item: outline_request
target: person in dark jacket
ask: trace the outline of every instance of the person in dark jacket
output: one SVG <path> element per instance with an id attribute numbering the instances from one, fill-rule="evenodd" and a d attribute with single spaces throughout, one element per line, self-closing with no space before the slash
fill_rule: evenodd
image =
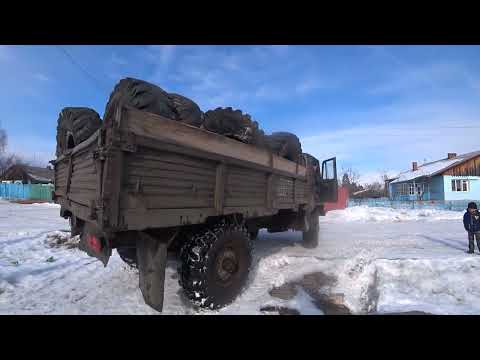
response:
<path id="1" fill-rule="evenodd" d="M 475 202 L 469 202 L 466 213 L 464 214 L 463 221 L 465 229 L 468 233 L 469 247 L 468 253 L 473 255 L 474 251 L 474 237 L 476 238 L 477 246 L 480 252 L 480 214 L 478 210 L 477 206 Z"/>

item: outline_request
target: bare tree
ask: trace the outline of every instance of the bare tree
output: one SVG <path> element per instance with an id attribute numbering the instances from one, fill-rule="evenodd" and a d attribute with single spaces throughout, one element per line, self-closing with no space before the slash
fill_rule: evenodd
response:
<path id="1" fill-rule="evenodd" d="M 7 144 L 7 134 L 5 130 L 4 129 L 0 129 L 0 157 L 5 152 Z"/>
<path id="2" fill-rule="evenodd" d="M 360 176 L 359 172 L 355 170 L 351 167 L 343 167 L 342 165 L 342 169 L 341 171 L 343 175 L 342 179 L 347 175 L 346 177 L 348 177 L 350 184 L 358 183 Z"/>
<path id="3" fill-rule="evenodd" d="M 21 157 L 15 154 L 10 154 L 6 152 L 6 149 L 8 141 L 8 137 L 6 132 L 4 129 L 0 129 L 0 177 L 3 176 L 4 172 L 14 164 L 23 164 L 25 163 Z"/>
<path id="4" fill-rule="evenodd" d="M 4 174 L 6 170 L 7 170 L 13 165 L 18 164 L 22 164 L 24 163 L 20 157 L 18 155 L 14 154 L 5 154 L 0 156 L 0 178 Z"/>
<path id="5" fill-rule="evenodd" d="M 360 174 L 355 170 L 351 168 L 353 167 L 342 167 L 341 174 L 342 172 L 341 180 L 342 178 L 341 185 L 347 188 L 350 195 L 351 195 L 355 192 L 362 190 L 363 190 L 363 186 L 361 186 L 358 182 L 360 178 Z"/>

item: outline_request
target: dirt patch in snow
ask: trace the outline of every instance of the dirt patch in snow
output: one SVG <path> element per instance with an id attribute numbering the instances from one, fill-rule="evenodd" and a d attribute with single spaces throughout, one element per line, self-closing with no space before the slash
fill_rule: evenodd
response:
<path id="1" fill-rule="evenodd" d="M 270 296 L 285 300 L 291 300 L 297 296 L 299 288 L 303 289 L 312 299 L 313 304 L 326 315 L 346 315 L 351 314 L 350 309 L 344 303 L 344 295 L 337 293 L 329 293 L 328 290 L 334 286 L 337 282 L 335 277 L 319 272 L 315 272 L 304 275 L 301 279 L 288 282 L 278 287 L 272 288 L 269 292 Z M 287 309 L 278 307 L 272 311 L 276 311 L 280 314 L 284 313 L 291 314 L 301 314 L 295 309 Z M 264 312 L 265 307 L 260 310 Z"/>
<path id="2" fill-rule="evenodd" d="M 64 247 L 70 249 L 74 248 L 78 248 L 80 240 L 80 237 L 78 236 L 71 237 L 70 232 L 68 231 L 55 231 L 50 233 L 46 235 L 45 243 L 50 247 L 55 248 Z"/>
<path id="3" fill-rule="evenodd" d="M 280 315 L 300 315 L 300 313 L 298 310 L 286 307 L 280 306 L 265 306 L 261 308 L 260 307 L 260 311 L 268 314 L 271 313 L 276 313 Z"/>

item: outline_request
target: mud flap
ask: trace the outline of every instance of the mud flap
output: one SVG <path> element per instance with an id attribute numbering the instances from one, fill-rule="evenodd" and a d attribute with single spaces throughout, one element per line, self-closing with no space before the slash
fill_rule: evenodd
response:
<path id="1" fill-rule="evenodd" d="M 80 238 L 79 249 L 87 253 L 89 256 L 94 257 L 101 261 L 105 267 L 107 266 L 109 259 L 112 254 L 112 250 L 108 240 L 104 235 L 104 234 L 100 232 L 96 226 L 91 223 L 86 223 L 84 227 Z"/>
<path id="2" fill-rule="evenodd" d="M 139 272 L 139 284 L 145 303 L 161 313 L 163 308 L 165 271 L 167 258 L 167 243 L 154 238 L 145 233 L 141 233 L 137 243 L 137 261 Z"/>

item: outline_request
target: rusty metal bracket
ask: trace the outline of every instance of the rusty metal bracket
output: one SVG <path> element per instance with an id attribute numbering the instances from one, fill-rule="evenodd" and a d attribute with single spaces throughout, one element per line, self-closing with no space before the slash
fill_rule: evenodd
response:
<path id="1" fill-rule="evenodd" d="M 90 209 L 89 219 L 94 220 L 98 219 L 97 218 L 96 209 L 96 202 L 93 200 L 91 200 L 90 203 Z"/>
<path id="2" fill-rule="evenodd" d="M 123 151 L 130 152 L 136 152 L 137 150 L 136 138 L 134 133 L 130 132 L 127 132 L 122 134 L 121 139 L 121 148 Z"/>
<path id="3" fill-rule="evenodd" d="M 142 193 L 143 188 L 142 183 L 142 179 L 140 178 L 138 178 L 135 184 L 135 187 L 133 192 L 134 194 L 138 194 Z"/>

